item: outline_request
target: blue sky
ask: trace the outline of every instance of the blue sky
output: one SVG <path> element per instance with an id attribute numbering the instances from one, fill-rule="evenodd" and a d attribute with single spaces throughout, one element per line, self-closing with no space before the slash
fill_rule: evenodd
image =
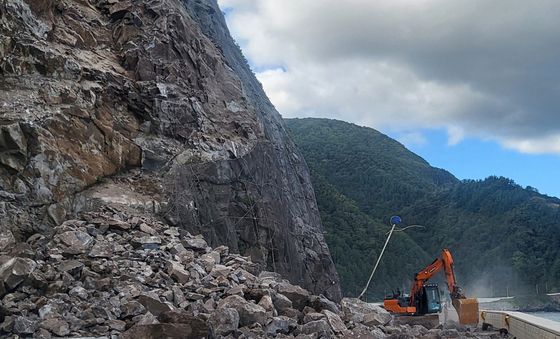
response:
<path id="1" fill-rule="evenodd" d="M 397 139 L 434 166 L 446 169 L 461 179 L 481 179 L 493 175 L 509 177 L 521 185 L 536 187 L 541 193 L 560 197 L 560 184 L 556 178 L 560 163 L 560 77 L 560 27 L 557 23 L 560 16 L 560 1 L 544 0 L 534 3 L 523 0 L 425 0 L 350 1 L 330 0 L 218 0 L 224 10 L 232 35 L 239 43 L 272 102 L 284 117 L 313 117 L 332 118 L 374 128 Z"/>
<path id="2" fill-rule="evenodd" d="M 560 167 L 560 156 L 549 154 L 540 155 L 530 154 L 524 154 L 517 151 L 505 149 L 496 142 L 471 138 L 467 138 L 455 145 L 449 145 L 447 133 L 443 131 L 421 131 L 425 139 L 423 143 L 411 143 L 405 146 L 412 151 L 424 158 L 433 166 L 446 169 L 460 179 L 483 179 L 491 175 L 504 176 L 513 179 L 522 186 L 531 186 L 536 188 L 543 194 L 560 197 L 560 182 L 557 178 L 557 171 Z M 392 133 L 387 134 L 396 139 L 400 138 L 400 133 Z"/>

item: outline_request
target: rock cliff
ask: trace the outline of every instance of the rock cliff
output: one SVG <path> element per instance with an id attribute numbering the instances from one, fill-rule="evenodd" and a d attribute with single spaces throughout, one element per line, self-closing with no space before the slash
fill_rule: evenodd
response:
<path id="1" fill-rule="evenodd" d="M 3 232 L 10 231 L 17 241 L 26 241 L 31 235 L 52 233 L 53 227 L 82 213 L 119 205 L 162 218 L 175 227 L 203 235 L 212 246 L 227 245 L 233 251 L 249 256 L 261 267 L 280 273 L 291 281 L 336 300 L 340 298 L 338 278 L 322 233 L 322 228 L 306 164 L 287 136 L 279 114 L 270 103 L 229 33 L 216 1 L 170 0 L 0 0 L 0 226 Z"/>

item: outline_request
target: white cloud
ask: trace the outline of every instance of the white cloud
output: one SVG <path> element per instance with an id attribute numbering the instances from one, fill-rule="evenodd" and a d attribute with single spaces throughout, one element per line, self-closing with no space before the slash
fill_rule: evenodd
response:
<path id="1" fill-rule="evenodd" d="M 465 137 L 474 136 L 497 140 L 507 147 L 530 153 L 547 152 L 560 154 L 560 103 L 557 99 L 560 92 L 560 27 L 556 24 L 560 13 L 560 2 L 549 0 L 532 3 L 520 0 L 421 0 L 392 0 L 382 1 L 360 0 L 220 0 L 221 8 L 231 8 L 227 18 L 232 34 L 241 44 L 245 53 L 256 69 L 269 69 L 257 74 L 271 100 L 285 117 L 304 116 L 330 117 L 383 129 L 409 131 L 414 128 L 441 128 L 448 131 L 450 145 L 456 144 Z"/>
<path id="2" fill-rule="evenodd" d="M 506 139 L 503 144 L 508 148 L 518 150 L 524 153 L 538 154 L 543 153 L 560 153 L 560 133 L 555 135 L 545 136 L 541 137 L 537 137 L 530 139 Z"/>
<path id="3" fill-rule="evenodd" d="M 396 137 L 397 140 L 408 148 L 414 147 L 423 146 L 427 144 L 427 140 L 424 135 L 420 132 L 403 132 Z"/>

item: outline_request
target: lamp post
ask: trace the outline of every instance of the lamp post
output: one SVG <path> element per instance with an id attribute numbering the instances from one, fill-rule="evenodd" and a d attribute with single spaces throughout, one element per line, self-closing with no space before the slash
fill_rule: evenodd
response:
<path id="1" fill-rule="evenodd" d="M 397 224 L 400 224 L 402 221 L 400 217 L 398 216 L 393 216 L 390 218 L 390 222 L 392 225 L 392 227 L 389 233 L 381 252 L 377 260 L 368 280 L 366 285 L 361 293 L 358 297 L 359 300 L 363 297 L 367 290 L 375 272 L 378 266 L 386 248 L 388 243 Z"/>
<path id="2" fill-rule="evenodd" d="M 398 216 L 392 216 L 390 219 L 390 224 L 392 225 L 391 230 L 387 233 L 388 235 L 381 252 L 377 260 L 368 280 L 366 285 L 363 290 L 358 297 L 359 300 L 364 296 L 375 273 L 389 241 L 394 231 L 395 232 L 403 231 L 409 228 L 418 227 L 425 228 L 421 225 L 411 225 L 404 228 L 395 230 L 396 226 L 402 222 L 402 219 Z"/>

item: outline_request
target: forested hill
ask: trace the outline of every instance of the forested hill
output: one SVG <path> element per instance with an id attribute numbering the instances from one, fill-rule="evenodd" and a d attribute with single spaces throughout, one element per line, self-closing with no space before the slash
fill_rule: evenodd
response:
<path id="1" fill-rule="evenodd" d="M 428 193 L 451 185 L 459 181 L 447 171 L 431 167 L 425 160 L 406 149 L 403 145 L 375 130 L 340 121 L 324 119 L 295 119 L 287 121 L 288 127 L 311 168 L 318 174 L 322 175 L 342 193 L 354 201 L 361 210 L 376 218 L 388 215 L 404 208 Z"/>
<path id="2" fill-rule="evenodd" d="M 328 242 L 346 294 L 354 295 L 365 283 L 388 230 L 388 218 L 394 214 L 400 214 L 408 225 L 419 224 L 427 227 L 410 229 L 405 233 L 397 233 L 388 248 L 379 273 L 375 278 L 370 293 L 370 297 L 380 297 L 392 287 L 408 287 L 414 273 L 435 258 L 444 247 L 450 248 L 454 254 L 456 271 L 459 279 L 469 292 L 480 295 L 492 294 L 519 293 L 546 289 L 551 292 L 560 290 L 560 200 L 540 194 L 531 188 L 524 188 L 504 177 L 490 177 L 484 180 L 472 180 L 460 181 L 447 171 L 432 167 L 423 159 L 405 148 L 402 144 L 372 129 L 334 120 L 320 119 L 288 119 L 287 125 L 297 145 L 303 153 L 310 168 Z"/>

